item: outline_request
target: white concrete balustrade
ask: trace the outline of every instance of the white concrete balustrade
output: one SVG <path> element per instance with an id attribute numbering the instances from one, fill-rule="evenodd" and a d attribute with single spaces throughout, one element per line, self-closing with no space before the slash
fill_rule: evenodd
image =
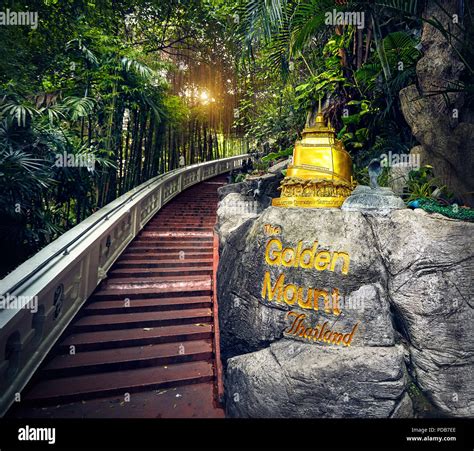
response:
<path id="1" fill-rule="evenodd" d="M 77 312 L 103 279 L 112 265 L 133 239 L 162 206 L 186 188 L 212 177 L 240 167 L 247 154 L 198 164 L 179 169 L 152 179 L 128 192 L 104 207 L 48 245 L 0 281 L 0 299 L 10 299 L 11 306 L 0 310 L 0 415 L 4 415 L 12 403 L 21 399 L 21 392 L 45 357 Z M 30 303 L 24 306 L 15 305 L 15 300 Z M 8 258 L 8 254 L 1 257 Z"/>

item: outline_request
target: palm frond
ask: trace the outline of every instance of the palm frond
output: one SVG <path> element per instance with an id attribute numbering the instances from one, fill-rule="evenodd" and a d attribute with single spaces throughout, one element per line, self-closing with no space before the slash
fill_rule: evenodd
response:
<path id="1" fill-rule="evenodd" d="M 10 121 L 17 121 L 17 125 L 22 127 L 26 126 L 27 119 L 30 119 L 37 115 L 39 115 L 39 111 L 32 106 L 26 103 L 20 103 L 15 100 L 11 99 L 4 99 L 0 106 L 0 119 L 3 117 Z"/>
<path id="2" fill-rule="evenodd" d="M 87 97 L 83 97 L 69 96 L 64 99 L 62 106 L 67 113 L 71 118 L 74 121 L 82 117 L 85 117 L 91 114 L 94 110 L 96 104 L 93 98 Z"/>
<path id="3" fill-rule="evenodd" d="M 134 72 L 141 77 L 146 80 L 152 80 L 156 75 L 155 71 L 145 64 L 133 59 L 126 57 L 122 57 L 121 61 L 121 65 L 123 69 L 127 72 Z"/>
<path id="4" fill-rule="evenodd" d="M 297 4 L 291 19 L 292 28 L 291 33 L 291 45 L 292 53 L 296 53 L 303 50 L 306 45 L 321 31 L 326 31 L 325 26 L 326 13 L 334 10 L 338 11 L 342 7 L 329 0 L 307 0 Z"/>
<path id="5" fill-rule="evenodd" d="M 417 41 L 412 36 L 405 32 L 400 31 L 390 33 L 383 39 L 382 43 L 385 52 L 388 58 L 392 57 L 396 59 L 405 61 L 414 60 L 420 56 L 420 52 L 414 47 L 417 45 Z"/>
<path id="6" fill-rule="evenodd" d="M 246 4 L 243 15 L 244 20 L 242 22 L 244 25 L 246 33 L 251 35 L 264 33 L 262 34 L 267 38 L 271 37 L 275 29 L 279 29 L 287 4 L 287 0 L 249 0 Z"/>
<path id="7" fill-rule="evenodd" d="M 46 175 L 45 161 L 34 157 L 28 153 L 17 149 L 15 150 L 6 150 L 0 151 L 0 187 L 2 193 L 9 192 L 21 194 L 40 188 L 44 188 L 48 186 L 48 178 Z"/>
<path id="8" fill-rule="evenodd" d="M 44 108 L 39 111 L 42 115 L 45 113 L 47 114 L 47 118 L 50 125 L 52 125 L 56 122 L 58 122 L 66 118 L 65 114 L 64 113 L 64 107 L 61 105 L 54 105 L 47 108 Z"/>
<path id="9" fill-rule="evenodd" d="M 86 61 L 94 66 L 99 66 L 99 60 L 95 55 L 84 43 L 82 39 L 76 38 L 66 43 L 66 50 L 77 49 L 79 53 Z"/>

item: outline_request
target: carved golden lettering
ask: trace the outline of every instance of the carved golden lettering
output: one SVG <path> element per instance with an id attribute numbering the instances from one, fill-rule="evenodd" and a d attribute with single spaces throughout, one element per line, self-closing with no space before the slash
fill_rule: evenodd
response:
<path id="1" fill-rule="evenodd" d="M 329 304 L 329 294 L 327 290 L 318 289 L 314 289 L 314 310 L 319 310 L 319 302 L 320 298 L 323 298 L 324 304 L 324 309 L 326 313 L 330 313 Z"/>
<path id="2" fill-rule="evenodd" d="M 264 227 L 264 233 L 268 236 L 277 235 L 281 233 L 281 227 L 279 226 L 273 226 L 270 224 L 265 224 Z"/>
<path id="3" fill-rule="evenodd" d="M 332 306 L 333 314 L 337 316 L 341 314 L 341 311 L 339 307 L 339 291 L 337 288 L 333 288 L 332 295 Z"/>
<path id="4" fill-rule="evenodd" d="M 305 309 L 309 309 L 312 308 L 313 304 L 314 294 L 314 289 L 312 288 L 308 288 L 306 299 L 305 300 L 302 294 L 304 291 L 303 287 L 298 290 L 298 304 L 301 308 Z"/>
<path id="5" fill-rule="evenodd" d="M 315 256 L 316 250 L 318 246 L 318 242 L 316 241 L 315 241 L 312 248 L 303 250 L 303 251 L 300 256 L 300 266 L 305 269 L 312 268 Z"/>
<path id="6" fill-rule="evenodd" d="M 342 257 L 343 261 L 341 270 L 342 274 L 347 275 L 349 269 L 350 259 L 348 254 L 344 252 L 334 252 L 333 255 L 330 268 L 330 271 L 334 272 L 337 262 L 338 259 Z"/>
<path id="7" fill-rule="evenodd" d="M 312 341 L 321 341 L 329 344 L 338 345 L 350 346 L 359 323 L 355 324 L 350 332 L 346 333 L 339 331 L 332 330 L 328 325 L 327 320 L 321 325 L 317 325 L 313 327 L 305 324 L 306 315 L 298 313 L 294 311 L 289 311 L 286 316 L 287 319 L 292 319 L 291 326 L 284 331 L 284 336 L 289 336 L 298 337 L 305 340 Z"/>
<path id="8" fill-rule="evenodd" d="M 282 249 L 282 245 L 280 240 L 278 239 L 271 239 L 267 244 L 265 252 L 265 259 L 268 265 L 280 265 L 281 261 L 281 256 L 280 252 Z M 274 258 L 271 249 L 272 245 L 276 245 L 277 249 L 276 250 L 276 255 Z"/>
<path id="9" fill-rule="evenodd" d="M 298 267 L 300 259 L 300 257 L 302 246 L 303 245 L 302 241 L 299 241 L 297 246 L 295 259 L 294 262 L 294 267 Z"/>
<path id="10" fill-rule="evenodd" d="M 295 247 L 284 247 L 280 239 L 276 238 L 272 238 L 267 243 L 265 250 L 265 259 L 266 263 L 273 266 L 296 267 L 300 267 L 304 269 L 309 269 L 314 268 L 320 271 L 330 270 L 334 272 L 336 268 L 340 266 L 342 274 L 347 275 L 349 270 L 350 260 L 348 253 L 343 252 L 332 252 L 325 250 L 317 251 L 318 245 L 318 241 L 314 241 L 311 248 L 304 248 L 303 241 L 300 240 Z M 339 260 L 341 260 L 341 264 L 338 265 Z"/>
<path id="11" fill-rule="evenodd" d="M 330 264 L 331 260 L 331 254 L 327 251 L 322 251 L 317 254 L 315 261 L 315 268 L 319 271 L 323 271 L 327 269 Z"/>
<path id="12" fill-rule="evenodd" d="M 342 340 L 344 335 L 341 333 L 333 332 L 331 342 L 338 345 L 340 344 Z"/>
<path id="13" fill-rule="evenodd" d="M 296 285 L 290 284 L 289 284 L 284 287 L 283 292 L 283 298 L 285 302 L 289 305 L 293 305 L 296 301 L 298 296 L 297 293 L 297 289 Z M 291 294 L 291 299 L 289 296 L 289 291 Z"/>
<path id="14" fill-rule="evenodd" d="M 306 314 L 298 314 L 297 312 L 291 311 L 287 313 L 287 318 L 291 317 L 289 316 L 294 316 L 295 318 L 290 329 L 284 332 L 290 334 L 294 333 L 297 329 L 300 323 L 306 318 Z"/>
<path id="15" fill-rule="evenodd" d="M 353 328 L 351 332 L 347 334 L 345 334 L 343 340 L 343 344 L 346 346 L 350 346 L 351 343 L 353 339 L 354 334 L 357 328 L 359 323 L 356 323 Z"/>
<path id="16" fill-rule="evenodd" d="M 276 294 L 276 301 L 281 302 L 283 286 L 284 282 L 284 274 L 280 275 L 275 283 L 275 284 L 272 290 L 270 273 L 267 271 L 264 276 L 263 284 L 262 288 L 262 292 L 261 294 L 263 299 L 266 299 L 267 293 L 268 290 L 268 297 L 269 301 L 272 301 Z"/>
<path id="17" fill-rule="evenodd" d="M 285 248 L 282 253 L 281 256 L 281 264 L 286 267 L 294 266 L 293 265 L 294 260 L 295 256 L 295 252 L 294 249 L 290 248 Z"/>
<path id="18" fill-rule="evenodd" d="M 330 337 L 332 333 L 332 331 L 331 330 L 327 330 L 324 334 L 323 336 L 323 340 L 324 342 L 328 342 L 329 344 L 330 340 Z"/>
<path id="19" fill-rule="evenodd" d="M 265 249 L 265 260 L 268 265 L 309 269 L 315 269 L 319 272 L 327 270 L 333 272 L 338 271 L 345 276 L 349 273 L 350 259 L 348 253 L 340 251 L 322 250 L 318 251 L 319 241 L 313 241 L 312 247 L 306 247 L 302 239 L 293 247 L 283 245 L 281 239 L 275 237 L 268 240 Z M 285 273 L 279 274 L 273 284 L 271 273 L 266 270 L 263 281 L 261 295 L 264 300 L 273 301 L 286 304 L 301 309 L 319 311 L 324 303 L 324 312 L 328 314 L 341 315 L 339 301 L 341 296 L 338 288 L 327 289 L 301 286 L 294 283 L 285 283 Z M 318 341 L 335 345 L 350 346 L 354 338 L 359 323 L 355 324 L 349 332 L 333 330 L 332 326 L 326 320 L 321 324 L 305 324 L 306 314 L 293 311 L 289 311 L 286 317 L 290 322 L 289 327 L 284 331 L 284 335 L 314 342 Z M 267 235 L 275 235 L 281 232 L 280 228 L 265 223 L 264 230 Z"/>

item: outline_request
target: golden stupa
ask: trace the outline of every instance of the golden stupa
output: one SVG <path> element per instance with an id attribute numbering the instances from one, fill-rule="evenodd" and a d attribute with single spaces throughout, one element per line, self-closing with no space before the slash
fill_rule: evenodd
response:
<path id="1" fill-rule="evenodd" d="M 312 126 L 306 127 L 303 132 L 301 141 L 296 142 L 293 154 L 292 164 L 288 167 L 286 175 L 280 186 L 282 197 L 273 199 L 272 205 L 279 207 L 332 208 L 338 208 L 351 193 L 354 187 L 354 180 L 352 174 L 352 159 L 341 142 L 335 138 L 335 130 L 325 122 L 324 117 L 320 109 Z"/>

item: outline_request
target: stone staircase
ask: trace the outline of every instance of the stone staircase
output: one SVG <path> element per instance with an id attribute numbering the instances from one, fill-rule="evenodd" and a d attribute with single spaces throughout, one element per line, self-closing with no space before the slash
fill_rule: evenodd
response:
<path id="1" fill-rule="evenodd" d="M 123 417 L 224 417 L 223 411 L 217 404 L 217 375 L 213 295 L 214 248 L 214 228 L 217 206 L 217 188 L 225 184 L 225 175 L 189 188 L 164 206 L 127 248 L 111 269 L 106 280 L 102 282 L 69 326 L 22 395 L 22 401 L 11 408 L 10 415 L 16 417 L 96 417 L 100 418 Z"/>

